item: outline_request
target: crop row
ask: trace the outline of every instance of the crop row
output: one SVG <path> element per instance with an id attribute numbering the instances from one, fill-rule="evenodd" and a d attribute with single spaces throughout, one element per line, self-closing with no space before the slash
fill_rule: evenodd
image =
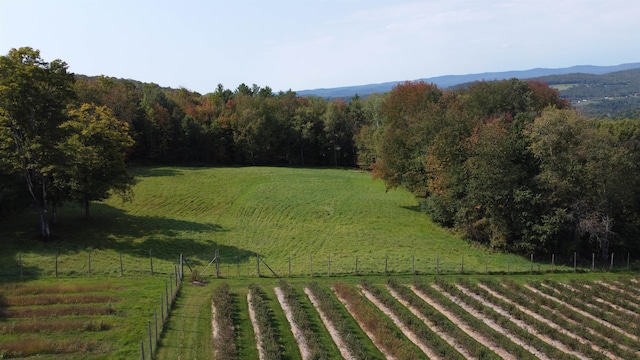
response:
<path id="1" fill-rule="evenodd" d="M 215 351 L 214 356 L 215 359 L 227 359 L 231 360 L 237 358 L 237 349 L 234 341 L 235 335 L 235 327 L 233 322 L 234 306 L 233 297 L 230 291 L 230 287 L 227 283 L 223 283 L 215 289 L 212 302 L 213 320 L 212 326 L 214 331 L 213 335 L 213 339 Z"/>
<path id="2" fill-rule="evenodd" d="M 108 294 L 94 293 L 112 289 L 101 285 L 80 287 L 53 285 L 44 286 L 24 285 L 5 285 L 0 291 L 0 358 L 6 358 L 53 354 L 92 353 L 103 348 L 97 340 L 88 339 L 81 334 L 107 331 L 113 328 L 109 319 L 116 315 L 119 298 Z"/>
<path id="3" fill-rule="evenodd" d="M 249 286 L 248 301 L 252 314 L 251 319 L 254 326 L 254 331 L 256 334 L 257 342 L 260 355 L 260 359 L 269 360 L 276 360 L 282 358 L 282 347 L 278 340 L 277 330 L 275 326 L 272 311 L 268 305 L 264 291 L 257 285 L 253 284 Z"/>
<path id="4" fill-rule="evenodd" d="M 385 286 L 364 280 L 357 286 L 340 282 L 327 286 L 314 282 L 303 285 L 294 285 L 282 280 L 275 289 L 265 291 L 257 285 L 249 285 L 248 299 L 261 359 L 289 358 L 322 359 L 337 357 L 336 349 L 343 358 L 446 359 L 478 358 L 489 359 L 640 359 L 640 341 L 637 323 L 624 325 L 622 319 L 637 319 L 639 315 L 628 315 L 640 306 L 640 300 L 634 287 L 638 284 L 627 280 L 600 282 L 575 282 L 566 284 L 547 280 L 520 284 L 508 279 L 483 278 L 478 281 L 461 279 L 454 282 L 440 278 L 430 282 L 418 278 L 411 284 L 403 284 L 391 277 Z M 282 344 L 283 334 L 279 334 L 268 297 L 275 293 L 294 331 L 300 352 L 291 355 Z M 234 317 L 223 313 L 239 311 L 233 305 L 233 296 L 228 286 L 220 285 L 215 294 L 215 326 L 233 330 Z M 233 344 L 234 331 L 228 331 L 225 343 L 214 339 L 214 349 L 217 358 L 233 358 L 238 354 Z M 331 334 L 332 344 L 320 340 L 322 334 Z"/>

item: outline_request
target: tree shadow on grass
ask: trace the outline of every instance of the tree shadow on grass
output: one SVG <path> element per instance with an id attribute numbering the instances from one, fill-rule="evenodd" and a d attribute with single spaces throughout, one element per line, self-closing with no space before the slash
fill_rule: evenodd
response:
<path id="1" fill-rule="evenodd" d="M 66 209 L 61 214 L 59 223 L 52 227 L 52 240 L 48 242 L 38 240 L 37 227 L 25 221 L 12 224 L 8 221 L 0 233 L 0 275 L 16 275 L 19 268 L 19 254 L 32 253 L 54 258 L 56 254 L 63 255 L 72 255 L 97 250 L 112 250 L 122 254 L 148 260 L 150 255 L 155 259 L 177 261 L 181 252 L 189 261 L 191 266 L 198 267 L 206 266 L 215 255 L 215 250 L 219 251 L 221 262 L 232 264 L 245 261 L 249 258 L 256 256 L 254 252 L 232 246 L 218 244 L 215 240 L 216 234 L 227 231 L 219 225 L 212 223 L 189 221 L 157 216 L 145 216 L 130 214 L 122 210 L 99 203 L 92 206 L 92 218 L 88 220 L 84 219 L 81 209 Z M 37 266 L 31 268 L 23 268 L 24 273 L 38 273 Z M 29 231 L 25 231 L 25 226 L 29 226 Z"/>
<path id="2" fill-rule="evenodd" d="M 135 167 L 132 172 L 135 177 L 145 178 L 148 177 L 172 177 L 177 175 L 181 172 L 178 170 L 169 168 L 147 167 L 139 166 L 141 167 Z"/>

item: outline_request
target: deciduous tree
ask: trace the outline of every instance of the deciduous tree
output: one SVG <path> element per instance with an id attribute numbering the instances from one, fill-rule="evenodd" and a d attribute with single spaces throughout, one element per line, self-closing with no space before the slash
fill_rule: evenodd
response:
<path id="1" fill-rule="evenodd" d="M 59 146 L 60 150 L 64 153 L 66 161 L 61 167 L 62 184 L 73 200 L 79 202 L 85 208 L 85 216 L 89 218 L 91 201 L 107 199 L 111 193 L 119 194 L 124 200 L 130 197 L 133 178 L 128 173 L 125 162 L 126 150 L 134 145 L 134 141 L 130 136 L 128 123 L 116 119 L 108 107 L 83 104 L 79 109 L 75 109 L 70 112 L 70 119 L 59 126 L 69 134 Z"/>
<path id="2" fill-rule="evenodd" d="M 0 126 L 2 135 L 0 149 L 2 157 L 11 170 L 20 172 L 26 181 L 27 187 L 38 211 L 41 237 L 46 240 L 51 236 L 48 213 L 50 192 L 56 170 L 62 159 L 57 145 L 62 137 L 59 125 L 67 120 L 66 108 L 74 96 L 73 90 L 74 76 L 67 72 L 68 65 L 59 59 L 48 63 L 41 58 L 39 51 L 28 47 L 12 49 L 7 55 L 0 57 Z"/>

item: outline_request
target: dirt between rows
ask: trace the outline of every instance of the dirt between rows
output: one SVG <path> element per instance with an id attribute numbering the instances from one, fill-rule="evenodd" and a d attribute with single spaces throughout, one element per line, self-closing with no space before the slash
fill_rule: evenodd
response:
<path id="1" fill-rule="evenodd" d="M 355 358 L 348 349 L 332 322 L 328 319 L 324 313 L 320 308 L 319 303 L 315 296 L 309 289 L 305 287 L 304 291 L 317 311 L 322 321 L 340 352 L 343 358 L 347 360 L 351 360 L 355 359 Z"/>
<path id="2" fill-rule="evenodd" d="M 640 340 L 640 338 L 608 322 L 594 316 L 587 312 L 573 306 L 569 304 L 565 303 L 554 297 L 544 293 L 528 285 L 524 286 L 529 290 L 546 298 L 553 301 L 560 303 L 564 306 L 573 311 L 594 321 L 599 323 L 604 326 L 608 328 L 618 332 L 636 341 Z"/>
<path id="3" fill-rule="evenodd" d="M 406 307 L 428 327 L 435 333 L 451 346 L 457 350 L 462 356 L 468 359 L 472 359 L 473 357 L 467 350 L 452 337 L 438 327 L 418 310 L 414 307 L 397 293 L 396 291 L 389 287 L 387 287 L 391 295 L 401 303 L 402 305 Z"/>
<path id="4" fill-rule="evenodd" d="M 284 295 L 280 287 L 275 287 L 274 291 L 284 313 L 290 325 L 291 330 L 298 345 L 303 360 L 306 360 L 310 358 L 310 352 L 305 338 L 302 332 L 293 318 L 290 307 L 286 300 Z"/>
<path id="5" fill-rule="evenodd" d="M 378 300 L 375 296 L 365 289 L 359 286 L 360 290 L 368 300 L 372 303 L 393 321 L 396 326 L 401 330 L 404 335 L 423 351 L 424 354 L 430 359 L 439 359 L 436 353 L 431 349 L 412 331 L 387 307 Z"/>
<path id="6" fill-rule="evenodd" d="M 471 314 L 475 317 L 482 320 L 487 326 L 500 333 L 538 358 L 543 359 L 550 360 L 546 355 L 535 348 L 526 343 L 503 327 L 498 324 L 492 319 L 478 311 L 460 299 L 448 293 L 434 285 L 434 287 L 440 290 L 443 294 L 445 296 Z M 474 297 L 472 292 L 465 288 L 459 285 L 455 286 L 466 295 L 473 298 L 478 301 L 479 301 L 485 306 L 487 306 L 483 299 L 479 297 Z"/>
<path id="7" fill-rule="evenodd" d="M 263 343 L 259 327 L 258 328 L 255 312 L 253 308 L 251 300 L 252 298 L 251 290 L 247 294 L 247 298 L 249 315 L 252 325 L 256 338 L 256 344 L 259 354 L 259 359 L 264 360 L 265 358 L 264 351 L 262 347 L 262 343 Z"/>
<path id="8" fill-rule="evenodd" d="M 572 333 L 569 332 L 536 313 L 517 304 L 482 284 L 478 284 L 478 286 L 486 291 L 493 296 L 514 306 L 520 311 L 544 323 L 560 332 L 581 342 L 582 343 L 586 343 L 586 341 Z M 562 343 L 551 339 L 537 332 L 536 333 L 537 336 L 564 352 L 575 356 L 583 360 L 588 360 L 589 358 L 582 354 L 572 350 Z"/>
<path id="9" fill-rule="evenodd" d="M 524 322 L 513 317 L 509 313 L 489 302 L 482 297 L 474 293 L 470 290 L 460 285 L 456 285 L 458 289 L 468 296 L 476 300 L 495 311 L 499 314 L 505 317 L 519 327 L 536 336 L 554 347 L 549 338 L 537 332 Z M 527 350 L 540 359 L 550 359 L 548 356 L 531 346 L 525 343 L 521 340 L 508 332 L 509 331 L 504 330 L 503 334 L 508 337 L 513 341 Z M 486 322 L 490 326 L 498 331 L 499 325 L 492 321 L 490 323 Z M 481 314 L 477 314 L 479 318 L 485 318 Z"/>
<path id="10" fill-rule="evenodd" d="M 343 298 L 336 293 L 334 289 L 332 290 L 336 295 L 341 303 L 344 305 L 347 310 L 360 326 L 360 327 L 371 340 L 374 344 L 385 357 L 388 360 L 396 360 L 396 358 L 392 356 L 388 352 L 380 343 L 379 340 L 374 337 L 370 330 L 361 325 L 364 323 L 355 314 L 351 305 Z"/>
<path id="11" fill-rule="evenodd" d="M 476 331 L 455 315 L 439 303 L 415 287 L 413 286 L 410 288 L 424 301 L 437 310 L 455 324 L 463 331 L 480 343 L 488 348 L 492 351 L 500 356 L 504 359 L 518 360 L 514 356 L 492 342 L 492 341 L 482 334 Z"/>

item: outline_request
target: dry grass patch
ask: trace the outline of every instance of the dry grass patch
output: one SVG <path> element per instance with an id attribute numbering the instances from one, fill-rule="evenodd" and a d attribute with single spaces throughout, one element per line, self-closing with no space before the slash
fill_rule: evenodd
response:
<path id="1" fill-rule="evenodd" d="M 19 340 L 9 341 L 0 341 L 0 358 L 20 358 L 45 354 L 60 354 L 58 355 L 77 353 L 81 352 L 86 353 L 93 352 L 99 349 L 100 345 L 97 341 L 89 340 L 80 341 L 76 340 L 70 340 L 60 341 L 33 337 L 28 337 Z"/>
<path id="2" fill-rule="evenodd" d="M 56 319 L 56 321 L 47 322 L 43 321 L 30 321 L 32 320 L 3 323 L 0 326 L 0 334 L 6 335 L 10 334 L 41 333 L 65 333 L 78 331 L 87 332 L 105 331 L 110 329 L 111 325 L 101 320 L 70 320 Z"/>
<path id="3" fill-rule="evenodd" d="M 0 296 L 20 296 L 46 294 L 65 294 L 78 293 L 101 292 L 106 292 L 119 290 L 119 287 L 112 284 L 93 284 L 89 285 L 83 284 L 57 284 L 51 285 L 31 284 L 9 283 L 0 286 Z"/>
<path id="4" fill-rule="evenodd" d="M 114 314 L 116 311 L 110 304 L 106 306 L 54 306 L 38 308 L 18 307 L 19 308 L 0 309 L 0 318 L 42 318 L 68 316 L 88 316 L 109 315 Z"/>
<path id="5" fill-rule="evenodd" d="M 52 294 L 52 295 L 20 296 L 0 297 L 0 306 L 12 307 L 29 306 L 57 305 L 62 304 L 89 304 L 93 303 L 97 304 L 102 303 L 111 303 L 118 302 L 119 298 L 114 296 L 89 294 L 75 295 Z"/>

